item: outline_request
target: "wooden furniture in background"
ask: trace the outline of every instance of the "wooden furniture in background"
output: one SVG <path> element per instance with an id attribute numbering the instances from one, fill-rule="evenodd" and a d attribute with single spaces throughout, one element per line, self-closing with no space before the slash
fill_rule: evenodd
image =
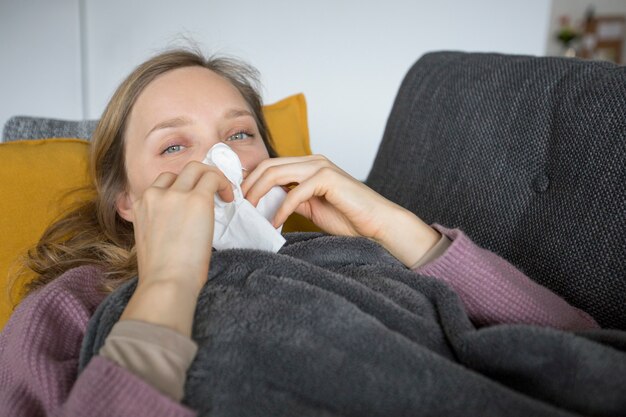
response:
<path id="1" fill-rule="evenodd" d="M 622 15 L 613 15 L 609 16 L 590 16 L 585 23 L 582 41 L 581 54 L 581 58 L 608 60 L 619 64 L 623 64 L 623 54 L 624 42 L 626 34 L 626 17 Z"/>

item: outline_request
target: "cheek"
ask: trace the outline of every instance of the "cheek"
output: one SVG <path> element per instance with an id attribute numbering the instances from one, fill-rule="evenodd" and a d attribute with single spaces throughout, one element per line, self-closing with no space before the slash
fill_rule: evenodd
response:
<path id="1" fill-rule="evenodd" d="M 252 150 L 244 152 L 237 152 L 241 162 L 243 168 L 244 168 L 249 172 L 253 171 L 261 161 L 269 158 L 269 155 L 264 145 L 260 144 L 262 145 Z"/>
<path id="2" fill-rule="evenodd" d="M 150 184 L 150 175 L 153 174 L 146 169 L 149 165 L 144 157 L 143 148 L 137 144 L 136 136 L 128 135 L 125 152 L 125 163 L 128 192 L 132 201 L 136 201 Z"/>
<path id="3" fill-rule="evenodd" d="M 127 166 L 127 173 L 129 193 L 133 201 L 141 197 L 146 189 L 152 185 L 160 173 L 161 172 L 158 168 L 150 164 L 132 163 Z"/>

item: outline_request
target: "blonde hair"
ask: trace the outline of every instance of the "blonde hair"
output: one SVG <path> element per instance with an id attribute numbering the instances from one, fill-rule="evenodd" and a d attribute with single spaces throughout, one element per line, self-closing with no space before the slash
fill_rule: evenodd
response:
<path id="1" fill-rule="evenodd" d="M 25 286 L 26 294 L 47 284 L 69 269 L 86 264 L 101 266 L 105 274 L 102 291 L 110 292 L 137 274 L 137 266 L 134 236 L 132 224 L 119 216 L 116 209 L 116 197 L 128 186 L 124 159 L 124 134 L 132 108 L 138 97 L 148 84 L 160 75 L 178 68 L 197 66 L 207 68 L 228 80 L 242 95 L 252 112 L 269 153 L 271 157 L 276 156 L 262 110 L 262 102 L 258 89 L 258 73 L 253 67 L 231 58 L 219 57 L 205 57 L 198 50 L 184 49 L 174 49 L 155 56 L 137 67 L 118 87 L 104 111 L 94 132 L 90 147 L 89 167 L 92 184 L 86 190 L 91 196 L 72 208 L 66 214 L 49 226 L 35 247 L 28 251 L 23 265 L 38 275 Z"/>

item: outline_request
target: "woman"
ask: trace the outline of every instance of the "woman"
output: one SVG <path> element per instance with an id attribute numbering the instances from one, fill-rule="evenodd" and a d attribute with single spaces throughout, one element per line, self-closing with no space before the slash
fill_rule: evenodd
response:
<path id="1" fill-rule="evenodd" d="M 598 327 L 592 318 L 532 281 L 496 255 L 478 248 L 461 231 L 429 226 L 412 213 L 387 200 L 341 170 L 323 157 L 269 158 L 275 156 L 262 113 L 260 97 L 253 86 L 255 72 L 242 64 L 219 58 L 206 59 L 191 51 L 172 51 L 157 56 L 142 64 L 119 86 L 103 114 L 91 144 L 91 172 L 95 181 L 95 197 L 50 227 L 30 255 L 28 266 L 40 275 L 0 336 L 0 408 L 10 415 L 83 415 L 88 408 L 91 415 L 194 415 L 193 411 L 180 404 L 186 371 L 198 349 L 190 337 L 197 296 L 208 278 L 213 230 L 213 195 L 232 201 L 231 185 L 218 169 L 200 163 L 214 143 L 226 142 L 238 155 L 245 169 L 242 190 L 253 205 L 274 186 L 294 184 L 272 222 L 277 227 L 293 212 L 301 213 L 329 234 L 366 237 L 379 243 L 410 269 L 444 280 L 458 292 L 472 320 L 481 325 L 509 322 L 537 324 L 567 329 Z M 91 315 L 107 294 L 133 276 L 138 276 L 138 287 L 98 355 L 77 378 L 78 352 Z"/>

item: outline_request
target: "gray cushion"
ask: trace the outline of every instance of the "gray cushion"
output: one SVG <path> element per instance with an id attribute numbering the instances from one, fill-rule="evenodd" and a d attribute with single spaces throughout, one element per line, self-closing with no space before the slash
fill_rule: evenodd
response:
<path id="1" fill-rule="evenodd" d="M 626 68 L 611 64 L 568 59 L 447 52 L 426 54 L 411 69 L 404 80 L 389 118 L 385 133 L 367 183 L 382 194 L 413 211 L 425 220 L 463 229 L 479 244 L 492 250 L 509 260 L 534 279 L 565 297 L 569 302 L 589 312 L 604 326 L 626 329 Z"/>
<path id="2" fill-rule="evenodd" d="M 12 116 L 5 124 L 3 131 L 3 141 L 10 141 L 24 139 L 33 139 L 62 137 L 90 139 L 97 124 L 97 120 L 85 120 L 75 121 L 23 116 Z"/>

